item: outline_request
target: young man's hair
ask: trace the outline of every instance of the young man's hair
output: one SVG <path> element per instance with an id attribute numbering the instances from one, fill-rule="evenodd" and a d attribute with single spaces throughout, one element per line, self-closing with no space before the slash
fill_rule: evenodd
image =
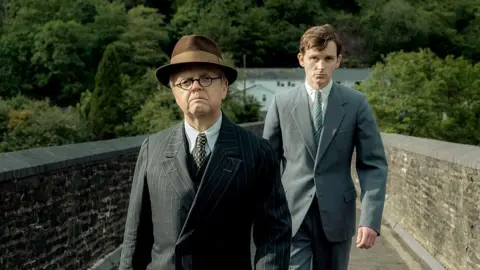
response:
<path id="1" fill-rule="evenodd" d="M 338 36 L 335 32 L 334 28 L 329 24 L 323 24 L 325 25 L 311 27 L 303 34 L 300 40 L 300 48 L 299 46 L 300 53 L 304 54 L 309 49 L 314 48 L 321 51 L 327 46 L 329 41 L 333 41 L 336 45 L 337 51 L 337 56 L 341 55 L 342 49 L 342 44 Z"/>

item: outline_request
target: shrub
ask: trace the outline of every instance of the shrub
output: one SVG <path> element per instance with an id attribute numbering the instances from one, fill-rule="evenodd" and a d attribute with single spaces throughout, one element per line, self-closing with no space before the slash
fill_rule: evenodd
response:
<path id="1" fill-rule="evenodd" d="M 37 101 L 28 99 L 22 96 L 18 96 L 10 100 L 0 100 L 0 152 L 11 151 L 15 151 L 32 148 L 76 143 L 83 142 L 90 140 L 90 135 L 85 124 L 73 108 L 61 108 L 54 106 L 50 106 L 48 100 Z"/>

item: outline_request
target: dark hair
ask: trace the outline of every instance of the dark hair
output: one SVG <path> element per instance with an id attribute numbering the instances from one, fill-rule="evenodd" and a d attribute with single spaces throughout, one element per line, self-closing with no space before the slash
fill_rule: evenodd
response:
<path id="1" fill-rule="evenodd" d="M 313 48 L 315 48 L 321 51 L 327 46 L 329 41 L 333 41 L 336 45 L 337 51 L 337 56 L 341 55 L 342 49 L 342 44 L 338 36 L 335 32 L 334 28 L 329 24 L 323 24 L 325 25 L 311 27 L 303 34 L 300 40 L 300 45 L 299 49 L 302 54 L 305 54 L 306 50 Z"/>

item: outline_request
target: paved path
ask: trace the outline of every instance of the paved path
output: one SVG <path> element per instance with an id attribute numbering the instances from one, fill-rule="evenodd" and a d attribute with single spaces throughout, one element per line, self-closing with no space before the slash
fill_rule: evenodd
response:
<path id="1" fill-rule="evenodd" d="M 377 238 L 374 247 L 368 250 L 360 249 L 356 248 L 354 243 L 352 243 L 351 255 L 350 259 L 349 270 L 421 270 L 421 268 L 415 269 L 410 269 L 407 265 L 382 235 L 381 237 Z M 358 225 L 360 215 L 360 211 L 357 211 L 357 223 Z M 255 248 L 252 243 L 252 250 L 254 254 Z M 388 235 L 391 235 L 391 231 Z M 384 234 L 388 233 L 386 232 Z"/>
<path id="2" fill-rule="evenodd" d="M 387 241 L 385 237 L 378 237 L 375 244 L 370 250 L 365 250 L 356 248 L 354 242 L 352 245 L 349 269 L 350 270 L 419 270 L 423 268 L 410 269 L 407 265 Z M 99 267 L 95 268 L 95 270 L 114 270 L 118 269 L 118 264 L 120 253 L 118 248 L 116 254 L 114 255 Z M 390 231 L 386 231 L 382 235 L 391 235 L 387 237 L 392 237 Z M 357 215 L 357 225 L 360 214 L 358 210 Z M 252 253 L 254 253 L 255 248 L 252 243 Z M 390 230 L 387 226 L 384 230 Z"/>
<path id="3" fill-rule="evenodd" d="M 387 241 L 384 237 L 381 236 L 376 239 L 375 245 L 371 249 L 367 250 L 359 249 L 355 247 L 355 243 L 352 243 L 351 255 L 349 267 L 349 270 L 409 270 L 406 263 L 401 258 Z M 360 215 L 360 211 L 357 211 L 357 225 L 358 223 L 358 219 Z"/>

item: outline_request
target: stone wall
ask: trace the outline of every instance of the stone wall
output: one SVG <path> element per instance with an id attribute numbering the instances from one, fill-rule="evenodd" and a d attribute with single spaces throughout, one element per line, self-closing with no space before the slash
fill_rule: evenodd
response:
<path id="1" fill-rule="evenodd" d="M 9 153 L 0 153 L 0 232 L 0 269 L 86 269 L 121 245 L 131 180 L 139 147 L 145 136 L 29 150 Z M 480 262 L 480 147 L 456 144 L 392 134 L 383 134 L 390 167 L 385 216 L 402 226 L 438 260 L 448 269 L 478 269 Z M 248 129 L 261 134 L 263 127 L 262 123 L 246 124 Z"/>
<path id="2" fill-rule="evenodd" d="M 0 154 L 0 219 L 0 269 L 87 269 L 90 265 L 121 244 L 130 187 L 131 178 L 135 165 L 137 153 L 143 137 L 115 139 L 114 140 L 36 149 Z"/>
<path id="3" fill-rule="evenodd" d="M 131 183 L 139 148 L 145 136 L 138 136 L 111 140 L 28 150 L 0 154 L 0 269 L 16 270 L 25 269 L 86 269 L 121 245 Z M 244 127 L 257 133 L 262 133 L 263 122 L 245 124 Z"/>
<path id="4" fill-rule="evenodd" d="M 480 147 L 458 144 L 394 134 L 382 134 L 387 153 L 389 165 L 389 173 L 385 211 L 385 216 L 391 218 L 391 222 L 398 223 L 410 234 L 435 258 L 447 269 L 458 270 L 480 269 Z"/>

